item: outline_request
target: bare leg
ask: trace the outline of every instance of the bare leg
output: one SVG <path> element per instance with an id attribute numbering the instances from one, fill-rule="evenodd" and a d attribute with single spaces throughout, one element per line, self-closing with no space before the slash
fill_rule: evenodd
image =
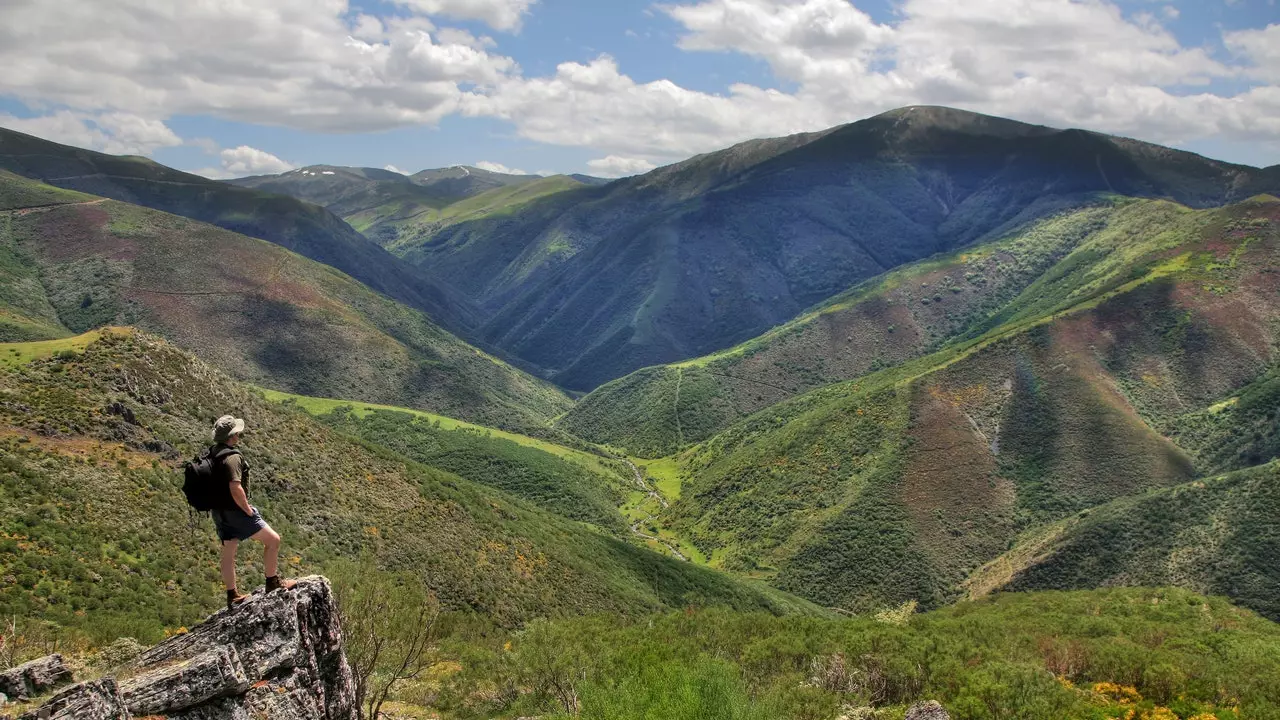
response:
<path id="1" fill-rule="evenodd" d="M 261 542 L 264 546 L 264 570 L 266 577 L 276 577 L 278 569 L 278 555 L 281 544 L 281 536 L 268 526 L 253 535 L 251 539 Z"/>
<path id="2" fill-rule="evenodd" d="M 227 590 L 235 590 L 237 586 L 236 581 L 236 572 L 235 563 L 238 546 L 238 540 L 229 540 L 223 542 L 221 546 L 220 571 L 222 579 Z"/>

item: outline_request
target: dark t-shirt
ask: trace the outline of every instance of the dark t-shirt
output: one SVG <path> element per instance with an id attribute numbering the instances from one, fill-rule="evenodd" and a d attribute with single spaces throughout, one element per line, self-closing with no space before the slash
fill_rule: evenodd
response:
<path id="1" fill-rule="evenodd" d="M 219 464 L 221 475 L 227 482 L 226 490 L 222 507 L 226 509 L 238 509 L 230 491 L 230 482 L 240 482 L 247 498 L 250 490 L 249 481 L 249 462 L 238 452 L 225 455 Z M 210 449 L 210 453 L 215 456 L 219 453 L 227 449 L 227 445 L 219 444 Z"/>

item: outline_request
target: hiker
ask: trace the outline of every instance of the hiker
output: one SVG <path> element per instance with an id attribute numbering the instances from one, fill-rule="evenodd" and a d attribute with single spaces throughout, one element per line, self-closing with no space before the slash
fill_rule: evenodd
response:
<path id="1" fill-rule="evenodd" d="M 227 414 L 216 421 L 213 430 L 214 446 L 208 451 L 215 471 L 216 484 L 215 501 L 211 511 L 221 545 L 220 572 L 225 585 L 228 610 L 248 598 L 237 590 L 235 561 L 239 542 L 248 539 L 256 540 L 264 544 L 264 568 L 266 576 L 266 592 L 291 588 L 297 583 L 291 580 L 281 580 L 278 576 L 278 556 L 282 537 L 266 523 L 257 509 L 250 505 L 248 499 L 250 466 L 237 447 L 245 431 L 245 421 Z"/>

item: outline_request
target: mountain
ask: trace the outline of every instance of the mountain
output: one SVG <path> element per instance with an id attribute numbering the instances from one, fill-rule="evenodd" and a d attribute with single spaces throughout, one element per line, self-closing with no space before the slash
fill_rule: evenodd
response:
<path id="1" fill-rule="evenodd" d="M 626 613 L 718 603 L 747 610 L 820 613 L 814 606 L 763 586 L 652 553 L 508 495 L 331 429 L 300 410 L 280 405 L 173 346 L 141 332 L 104 332 L 94 341 L 18 361 L 9 359 L 9 346 L 0 352 L 0 571 L 0 614 L 54 623 L 102 645 L 124 635 L 153 642 L 166 630 L 192 624 L 222 602 L 212 530 L 206 521 L 193 523 L 180 490 L 176 465 L 207 443 L 212 418 L 230 412 L 249 421 L 245 450 L 253 465 L 251 499 L 285 538 L 284 572 L 294 576 L 338 559 L 370 555 L 383 567 L 424 576 L 445 608 L 477 613 L 488 621 L 513 627 L 533 618 L 600 612 Z M 261 583 L 261 569 L 252 564 L 241 571 L 244 588 Z"/>
<path id="2" fill-rule="evenodd" d="M 463 166 L 422 171 L 410 176 L 383 170 L 329 166 L 312 166 L 277 175 L 248 177 L 230 181 L 234 184 L 289 195 L 321 205 L 338 215 L 371 240 L 394 252 L 412 252 L 445 227 L 464 221 L 507 214 L 514 209 L 539 198 L 588 184 L 600 184 L 604 181 L 586 176 L 581 179 L 561 175 L 548 177 L 504 174 Z M 434 277 L 451 279 L 447 272 L 440 271 Z M 432 269 L 429 262 L 423 264 L 424 269 Z M 437 280 L 435 284 L 444 285 L 447 281 Z"/>
<path id="3" fill-rule="evenodd" d="M 1275 200 L 1245 203 L 1219 211 L 1191 211 L 1169 203 L 1102 198 L 1085 207 L 1042 214 L 1042 218 L 1016 227 L 996 240 L 900 268 L 852 288 L 793 321 L 734 348 L 678 364 L 644 369 L 594 390 L 560 421 L 562 428 L 588 439 L 652 457 L 668 455 L 688 444 L 700 442 L 753 413 L 801 393 L 891 367 L 939 350 L 946 344 L 970 340 L 1007 322 L 1015 327 L 1070 308 L 1115 286 L 1176 249 L 1190 250 L 1202 242 L 1237 242 L 1231 237 L 1258 223 L 1265 235 Z M 1268 278 L 1269 261 L 1265 256 L 1249 268 L 1251 278 Z M 1232 280 L 1220 292 L 1243 292 Z"/>
<path id="4" fill-rule="evenodd" d="M 303 394 L 341 397 L 422 408 L 496 425 L 544 432 L 548 420 L 566 410 L 571 403 L 560 391 L 478 350 L 438 326 L 426 314 L 377 293 L 344 274 L 268 242 L 140 206 L 56 188 L 0 171 L 0 278 L 0 340 L 30 340 L 65 336 L 112 324 L 134 324 L 163 335 L 242 380 Z"/>
<path id="5" fill-rule="evenodd" d="M 752 574 L 819 603 L 859 610 L 915 599 L 930 607 L 955 599 L 971 572 L 1002 555 L 1024 534 L 1092 508 L 1271 461 L 1278 457 L 1275 373 L 1280 365 L 1280 199 L 1261 197 L 1219 209 L 1193 210 L 1165 201 L 1125 200 L 1113 208 L 1087 208 L 1047 222 L 1061 230 L 1091 226 L 1061 256 L 1010 300 L 972 315 L 969 327 L 928 355 L 909 348 L 874 372 L 789 397 L 746 417 L 676 456 L 678 498 L 657 519 L 709 557 L 712 565 Z M 708 382 L 689 397 L 679 375 L 635 407 L 667 407 L 678 440 L 687 411 L 696 429 L 702 408 L 726 403 Z M 967 301 L 941 284 L 918 294 L 890 296 L 908 337 L 918 335 L 940 303 L 964 318 Z M 1239 527 L 1226 528 L 1198 563 L 1237 568 L 1247 534 Z M 1171 573 L 1168 581 L 1217 588 L 1263 612 L 1274 612 L 1240 584 L 1212 583 Z M 904 271 L 901 287 L 920 288 L 921 270 L 955 272 L 951 259 Z M 1130 562 L 1136 567 L 1162 551 L 1133 532 Z M 1246 573 L 1249 586 L 1269 587 L 1277 568 L 1263 565 Z M 1274 464 L 1251 487 L 1262 494 L 1275 477 Z M 1097 575 L 1098 582 L 1124 582 L 1119 569 Z M 977 248 L 972 268 L 984 267 L 984 250 Z M 1136 523 L 1145 505 L 1130 503 Z M 609 417 L 596 403 L 599 425 Z"/>
<path id="6" fill-rule="evenodd" d="M 1078 130 L 1058 130 L 943 108 L 914 106 L 822 132 L 743 144 L 603 186 L 578 189 L 533 202 L 505 218 L 468 221 L 442 229 L 409 257 L 448 279 L 492 316 L 477 330 L 480 338 L 538 367 L 558 385 L 586 391 L 640 367 L 698 356 L 743 342 L 866 279 L 915 260 L 964 247 L 1063 203 L 1086 202 L 1093 192 L 1166 199 L 1201 209 L 1280 190 L 1275 174 L 1122 138 Z"/>
<path id="7" fill-rule="evenodd" d="M 54 143 L 0 127 L 0 168 L 62 188 L 85 192 L 207 222 L 238 233 L 273 242 L 319 262 L 336 267 L 379 292 L 426 313 L 450 330 L 466 332 L 479 318 L 470 302 L 374 244 L 324 208 L 288 196 L 238 187 L 165 167 L 143 157 L 113 156 Z"/>
<path id="8" fill-rule="evenodd" d="M 410 176 L 410 180 L 417 185 L 428 188 L 454 200 L 472 196 L 493 189 L 535 181 L 541 176 L 503 173 L 491 171 L 469 166 L 452 166 L 447 168 L 431 169 L 423 170 Z"/>

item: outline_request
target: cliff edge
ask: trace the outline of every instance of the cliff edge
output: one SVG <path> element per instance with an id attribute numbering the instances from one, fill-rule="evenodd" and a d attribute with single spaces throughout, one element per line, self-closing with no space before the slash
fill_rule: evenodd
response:
<path id="1" fill-rule="evenodd" d="M 345 657 L 336 601 L 328 580 L 317 576 L 301 579 L 294 589 L 255 594 L 233 611 L 221 610 L 187 633 L 170 638 L 145 652 L 117 676 L 72 685 L 18 720 L 130 720 L 137 718 L 180 720 L 243 720 L 265 717 L 275 720 L 358 720 L 351 671 Z"/>

